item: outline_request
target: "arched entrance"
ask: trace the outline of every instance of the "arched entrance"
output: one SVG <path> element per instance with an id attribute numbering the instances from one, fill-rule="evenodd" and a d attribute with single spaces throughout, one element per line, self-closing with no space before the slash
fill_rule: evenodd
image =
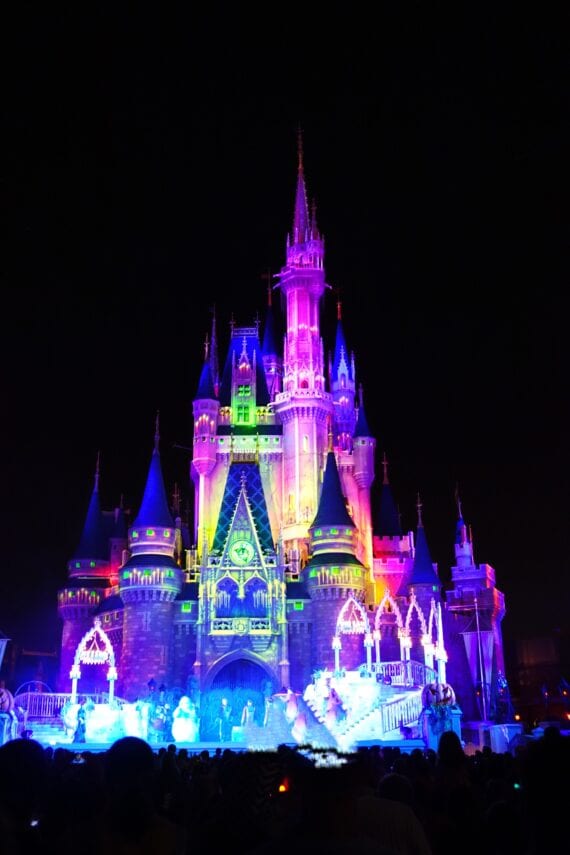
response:
<path id="1" fill-rule="evenodd" d="M 225 723 L 224 732 L 229 737 L 232 727 L 239 727 L 242 722 L 242 714 L 248 700 L 251 700 L 254 708 L 254 722 L 260 725 L 263 723 L 265 708 L 265 699 L 278 690 L 271 672 L 262 664 L 247 658 L 234 658 L 221 665 L 212 676 L 208 687 L 203 692 L 201 702 L 201 739 L 207 741 L 220 741 L 220 726 L 219 722 L 222 699 L 226 699 L 231 711 Z"/>

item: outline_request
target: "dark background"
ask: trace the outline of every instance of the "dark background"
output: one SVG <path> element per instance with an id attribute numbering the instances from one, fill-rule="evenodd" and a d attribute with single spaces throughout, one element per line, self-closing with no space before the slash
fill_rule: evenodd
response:
<path id="1" fill-rule="evenodd" d="M 562 296 L 567 286 L 569 108 L 568 19 L 474 5 L 468 11 L 437 4 L 384 4 L 373 6 L 213 4 L 204 10 L 82 9 L 75 13 L 23 5 L 21 19 L 6 27 L 3 124 L 3 419 L 3 550 L 0 589 L 0 627 L 20 644 L 47 650 L 57 648 L 56 592 L 79 538 L 92 487 L 96 455 L 101 450 L 101 499 L 106 509 L 120 502 L 138 510 L 152 448 L 155 412 L 160 409 L 162 458 L 169 489 L 176 483 L 189 501 L 188 454 L 174 445 L 190 446 L 191 412 L 212 305 L 216 303 L 222 358 L 232 312 L 237 322 L 248 325 L 265 306 L 264 272 L 281 268 L 293 212 L 297 125 L 303 128 L 308 193 L 317 200 L 319 224 L 325 235 L 327 280 L 341 295 L 347 344 L 354 349 L 370 427 L 390 461 L 392 485 L 406 528 L 416 527 L 415 495 L 421 491 L 428 544 L 445 583 L 453 557 L 456 482 L 474 535 L 476 561 L 493 564 L 507 603 L 506 640 L 568 629 L 567 317 Z M 330 291 L 323 306 L 323 329 L 331 348 L 336 294 Z"/>

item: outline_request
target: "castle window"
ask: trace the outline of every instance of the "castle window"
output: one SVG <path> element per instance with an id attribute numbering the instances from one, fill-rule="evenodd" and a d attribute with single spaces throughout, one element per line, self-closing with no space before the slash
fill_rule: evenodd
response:
<path id="1" fill-rule="evenodd" d="M 192 604 L 189 602 L 183 602 L 181 605 L 181 612 L 183 613 L 187 613 L 191 612 L 192 608 Z"/>
<path id="2" fill-rule="evenodd" d="M 147 529 L 146 532 L 146 536 L 149 537 L 154 537 L 155 535 L 155 530 L 153 529 Z"/>
<path id="3" fill-rule="evenodd" d="M 237 423 L 245 423 L 249 422 L 249 406 L 245 405 L 237 405 Z"/>
<path id="4" fill-rule="evenodd" d="M 302 446 L 304 454 L 305 453 L 307 453 L 309 449 L 309 439 L 308 435 L 303 435 Z"/>
<path id="5" fill-rule="evenodd" d="M 238 396 L 243 397 L 249 397 L 251 394 L 251 387 L 252 386 L 248 385 L 243 384 L 245 385 L 239 385 L 238 388 Z"/>
<path id="6" fill-rule="evenodd" d="M 95 561 L 90 561 L 90 565 L 89 566 L 93 568 L 93 567 L 97 566 L 96 565 Z"/>
<path id="7" fill-rule="evenodd" d="M 139 535 L 137 531 L 133 530 L 131 533 L 132 540 L 133 539 L 138 539 Z"/>
<path id="8" fill-rule="evenodd" d="M 301 601 L 294 601 L 293 606 L 294 610 L 299 611 L 305 610 L 304 609 L 304 603 Z"/>
<path id="9" fill-rule="evenodd" d="M 164 530 L 163 534 L 165 538 L 169 538 L 171 534 L 170 530 Z"/>

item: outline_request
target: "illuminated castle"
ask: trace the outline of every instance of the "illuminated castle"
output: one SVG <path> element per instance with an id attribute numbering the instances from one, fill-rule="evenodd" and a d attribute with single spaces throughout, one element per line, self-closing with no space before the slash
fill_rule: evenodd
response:
<path id="1" fill-rule="evenodd" d="M 370 434 L 356 372 L 356 356 L 348 349 L 338 305 L 335 341 L 325 345 L 320 330 L 320 311 L 326 288 L 323 243 L 314 212 L 308 209 L 302 154 L 300 150 L 292 233 L 287 237 L 286 262 L 269 291 L 270 299 L 261 337 L 259 325 L 240 327 L 232 323 L 229 347 L 221 373 L 215 320 L 193 403 L 194 433 L 190 476 L 195 489 L 193 532 L 182 525 L 176 501 L 169 505 L 160 463 L 158 420 L 147 482 L 139 509 L 128 529 L 123 511 L 101 512 L 98 492 L 99 469 L 78 550 L 69 563 L 69 584 L 59 592 L 59 615 L 63 622 L 59 691 L 70 691 L 70 676 L 81 640 L 93 627 L 95 618 L 113 648 L 117 673 L 116 694 L 131 701 L 146 694 L 149 680 L 184 689 L 193 681 L 204 697 L 216 687 L 287 687 L 302 691 L 318 671 L 386 674 L 385 663 L 423 670 L 415 684 L 432 679 L 452 683 L 466 718 L 481 719 L 494 714 L 494 688 L 504 672 L 501 621 L 504 613 L 503 595 L 496 589 L 494 568 L 474 562 L 470 533 L 463 520 L 459 503 L 452 585 L 444 590 L 436 565 L 431 561 L 418 498 L 418 530 L 403 533 L 391 490 L 385 454 L 382 461 L 382 477 L 375 481 L 376 439 Z M 93 658 L 94 669 L 82 668 L 86 687 L 105 686 L 105 673 L 97 674 L 97 654 Z M 270 290 L 280 292 L 285 321 L 284 335 L 278 333 L 278 319 Z"/>

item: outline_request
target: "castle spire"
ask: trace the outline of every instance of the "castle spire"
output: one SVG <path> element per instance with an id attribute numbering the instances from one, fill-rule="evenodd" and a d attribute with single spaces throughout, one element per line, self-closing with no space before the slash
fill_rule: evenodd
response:
<path id="1" fill-rule="evenodd" d="M 441 583 L 435 569 L 432 561 L 422 520 L 422 504 L 418 493 L 417 500 L 418 524 L 416 536 L 415 553 L 412 569 L 409 578 L 403 580 L 397 595 L 406 594 L 412 587 L 421 586 L 428 586 L 434 591 L 438 591 L 441 587 Z"/>
<path id="2" fill-rule="evenodd" d="M 212 313 L 212 323 L 209 354 L 210 366 L 215 395 L 217 398 L 219 390 L 219 368 L 216 323 L 216 309 L 214 304 L 211 309 Z"/>
<path id="3" fill-rule="evenodd" d="M 382 462 L 383 470 L 383 480 L 380 497 L 380 505 L 376 528 L 377 532 L 380 537 L 402 537 L 401 524 L 399 511 L 394 499 L 388 476 L 388 459 L 384 450 Z"/>
<path id="4" fill-rule="evenodd" d="M 297 145 L 298 157 L 298 169 L 294 216 L 293 225 L 292 242 L 295 244 L 303 243 L 307 241 L 309 237 L 309 221 L 307 197 L 304 174 L 303 155 L 303 140 L 301 128 L 299 126 L 298 131 Z"/>
<path id="5" fill-rule="evenodd" d="M 154 448 L 154 453 L 157 454 L 159 453 L 160 434 L 159 423 L 159 410 L 157 410 L 155 422 Z"/>
<path id="6" fill-rule="evenodd" d="M 134 523 L 134 527 L 159 526 L 173 527 L 173 519 L 170 511 L 161 468 L 159 448 L 160 437 L 159 432 L 159 415 L 157 411 L 155 426 L 154 447 L 142 501 L 137 517 Z"/>
<path id="7" fill-rule="evenodd" d="M 94 484 L 79 544 L 73 556 L 73 561 L 90 560 L 108 560 L 108 551 L 103 532 L 103 519 L 100 505 L 99 492 L 100 460 L 100 453 L 98 450 L 96 461 Z"/>
<path id="8" fill-rule="evenodd" d="M 200 376 L 195 400 L 216 400 L 216 391 L 214 381 L 213 382 L 211 355 L 208 348 L 208 337 L 206 336 L 204 352 L 204 360 Z"/>
<path id="9" fill-rule="evenodd" d="M 456 524 L 455 543 L 458 544 L 463 544 L 470 543 L 471 540 L 469 536 L 467 527 L 462 516 L 462 506 L 459 494 L 458 484 L 456 485 L 455 494 L 458 516 Z"/>
<path id="10" fill-rule="evenodd" d="M 348 512 L 342 489 L 334 452 L 330 450 L 327 454 L 327 458 L 320 500 L 316 516 L 312 524 L 313 528 L 331 525 L 356 527 Z"/>

